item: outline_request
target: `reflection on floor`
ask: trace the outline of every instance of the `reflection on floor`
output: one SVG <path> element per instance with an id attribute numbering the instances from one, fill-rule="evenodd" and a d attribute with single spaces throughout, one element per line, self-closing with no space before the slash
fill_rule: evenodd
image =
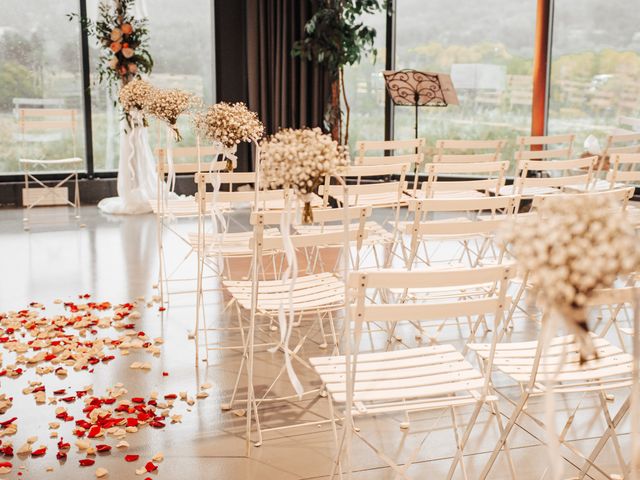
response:
<path id="1" fill-rule="evenodd" d="M 312 479 L 329 478 L 334 452 L 332 432 L 327 423 L 269 433 L 261 447 L 252 449 L 250 458 L 245 458 L 244 417 L 221 409 L 232 390 L 240 357 L 238 351 L 212 351 L 208 361 L 194 368 L 194 346 L 188 335 L 194 328 L 194 294 L 171 295 L 168 310 L 160 313 L 156 307 L 141 310 L 143 316 L 138 325 L 151 338 L 163 336 L 162 354 L 152 359 L 140 352 L 114 359 L 107 368 L 96 369 L 94 373 L 72 372 L 63 383 L 74 390 L 91 383 L 97 393 L 121 381 L 133 396 L 146 396 L 154 389 L 163 392 L 196 391 L 204 381 L 212 384 L 211 396 L 197 403 L 180 423 L 163 430 L 145 429 L 127 439 L 131 445 L 127 453 L 146 458 L 163 451 L 165 457 L 156 478 L 223 479 Z M 147 300 L 157 293 L 152 287 L 157 281 L 156 225 L 154 216 L 107 217 L 93 207 L 84 207 L 81 228 L 65 210 L 55 208 L 34 212 L 32 231 L 22 231 L 21 210 L 0 210 L 0 311 L 20 309 L 34 301 L 50 306 L 54 299 L 76 300 L 79 293 L 90 293 L 95 301 L 127 302 L 143 295 Z M 398 428 L 402 418 L 377 417 L 360 422 L 369 439 L 391 456 L 401 461 L 409 458 L 428 431 L 432 432 L 417 453 L 417 459 L 405 474 L 412 478 L 445 478 L 455 447 L 448 414 L 428 413 L 414 415 L 409 431 Z M 38 379 L 32 370 L 18 379 L 1 379 L 1 392 L 18 398 L 8 415 L 19 417 L 19 430 L 12 442 L 17 446 L 34 434 L 54 452 L 56 440 L 49 439 L 48 425 L 51 406 L 36 406 L 32 399 L 21 394 L 28 381 Z M 576 398 L 569 395 L 557 400 L 559 429 L 580 400 L 584 406 L 566 435 L 581 452 L 588 452 L 606 428 L 596 408 L 597 397 Z M 544 447 L 539 444 L 544 432 L 532 421 L 524 421 L 509 440 L 519 479 L 541 478 L 548 464 Z M 265 426 L 317 420 L 327 415 L 326 399 L 315 396 L 303 402 L 290 401 L 264 405 L 260 417 Z M 93 471 L 78 468 L 76 448 L 72 448 L 67 463 L 60 465 L 51 454 L 41 458 L 14 459 L 14 479 L 19 465 L 24 465 L 22 478 L 93 478 Z M 484 413 L 466 450 L 466 478 L 476 478 L 498 436 L 494 423 Z M 364 446 L 355 441 L 353 461 L 356 479 L 392 479 L 396 475 Z M 222 311 L 226 301 L 220 295 L 215 279 L 209 279 L 205 306 L 207 323 L 213 326 L 232 321 L 233 309 Z M 280 355 L 261 351 L 255 376 L 258 393 L 264 391 L 283 364 Z M 121 453 L 100 457 L 96 464 L 110 470 L 109 478 L 136 478 L 133 466 L 123 461 Z M 168 264 L 176 266 L 189 250 L 177 237 L 167 235 Z M 536 328 L 522 316 L 516 319 L 513 340 L 532 339 Z M 578 462 L 570 450 L 564 450 L 564 479 L 576 474 Z M 609 445 L 600 457 L 600 464 L 617 471 L 614 451 Z M 444 330 L 437 340 L 461 345 L 456 327 Z M 502 457 L 489 478 L 510 478 L 509 470 Z M 305 386 L 318 385 L 315 376 L 298 364 L 296 368 Z M 305 355 L 324 354 L 317 341 L 305 344 Z M 195 261 L 192 255 L 179 273 L 182 277 L 193 275 Z M 151 371 L 129 369 L 133 361 L 151 361 Z M 281 395 L 293 393 L 285 377 L 274 390 Z M 415 330 L 397 332 L 406 342 L 415 342 Z M 190 280 L 171 287 L 176 291 L 194 288 Z M 629 452 L 629 435 L 621 435 L 622 451 Z M 543 411 L 542 398 L 529 408 L 532 413 Z M 622 400 L 622 394 L 610 403 L 613 412 Z M 193 229 L 194 223 L 182 222 L 180 228 Z M 503 400 L 500 408 L 508 413 L 511 407 Z M 618 430 L 628 433 L 628 422 Z M 240 397 L 246 393 L 246 386 L 241 384 Z M 52 218 L 56 223 L 38 223 Z M 268 329 L 260 333 L 269 339 Z M 372 337 L 374 343 L 385 340 Z M 594 478 L 605 478 L 594 472 Z M 459 470 L 456 478 L 464 478 Z"/>

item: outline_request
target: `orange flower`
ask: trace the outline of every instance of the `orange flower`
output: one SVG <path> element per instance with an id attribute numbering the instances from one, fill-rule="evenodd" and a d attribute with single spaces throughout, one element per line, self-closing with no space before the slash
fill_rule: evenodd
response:
<path id="1" fill-rule="evenodd" d="M 121 29 L 123 34 L 129 35 L 130 34 L 133 32 L 133 29 L 131 25 L 132 24 L 126 23 L 122 25 Z"/>
<path id="2" fill-rule="evenodd" d="M 133 49 L 129 48 L 123 48 L 122 51 L 122 53 L 125 58 L 129 58 L 133 57 L 134 53 L 135 53 Z"/>
<path id="3" fill-rule="evenodd" d="M 120 51 L 122 47 L 121 43 L 117 42 L 113 42 L 112 44 L 111 42 L 110 49 L 115 53 L 116 53 Z"/>
<path id="4" fill-rule="evenodd" d="M 134 74 L 137 72 L 138 68 L 136 64 L 134 63 L 130 63 L 128 66 L 128 70 L 129 72 Z"/>
<path id="5" fill-rule="evenodd" d="M 118 58 L 114 56 L 110 59 L 109 64 L 112 69 L 116 69 L 118 65 Z"/>

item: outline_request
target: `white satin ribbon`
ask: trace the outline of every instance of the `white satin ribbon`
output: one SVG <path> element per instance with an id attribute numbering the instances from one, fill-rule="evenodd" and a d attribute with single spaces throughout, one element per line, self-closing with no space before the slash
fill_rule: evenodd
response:
<path id="1" fill-rule="evenodd" d="M 286 195 L 284 209 L 281 217 L 280 228 L 283 241 L 283 245 L 286 261 L 287 259 L 287 267 L 281 279 L 284 285 L 290 280 L 288 300 L 289 302 L 289 316 L 288 321 L 285 313 L 284 302 L 281 300 L 279 305 L 278 316 L 280 332 L 280 340 L 279 344 L 269 350 L 272 354 L 282 346 L 284 351 L 284 355 L 285 367 L 290 381 L 297 395 L 301 399 L 304 391 L 303 387 L 293 367 L 291 359 L 291 351 L 289 346 L 295 320 L 295 315 L 293 305 L 293 293 L 297 277 L 298 268 L 296 252 L 290 236 L 291 217 L 292 213 L 291 204 L 291 195 Z"/>

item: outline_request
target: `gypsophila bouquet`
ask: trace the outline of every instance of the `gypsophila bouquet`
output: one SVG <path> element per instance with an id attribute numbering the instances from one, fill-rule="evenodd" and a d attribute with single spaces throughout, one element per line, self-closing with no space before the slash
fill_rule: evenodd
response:
<path id="1" fill-rule="evenodd" d="M 177 127 L 177 120 L 180 115 L 187 111 L 194 102 L 194 96 L 186 92 L 176 89 L 155 89 L 152 93 L 146 97 L 143 107 L 145 113 L 151 115 L 168 124 L 175 135 L 176 141 L 180 141 L 182 138 Z"/>
<path id="2" fill-rule="evenodd" d="M 310 201 L 311 195 L 316 189 L 324 176 L 332 174 L 348 164 L 348 156 L 345 148 L 341 146 L 328 135 L 323 133 L 318 127 L 313 129 L 283 129 L 261 143 L 261 176 L 263 182 L 273 188 L 278 188 L 283 186 L 293 188 L 304 201 L 303 223 L 311 223 L 313 219 Z"/>
<path id="3" fill-rule="evenodd" d="M 596 355 L 587 325 L 588 300 L 597 289 L 611 288 L 619 277 L 635 271 L 640 264 L 640 258 L 635 231 L 618 204 L 613 203 L 607 198 L 585 194 L 573 196 L 546 199 L 536 215 L 516 221 L 504 235 L 504 240 L 511 245 L 512 251 L 518 262 L 529 274 L 536 291 L 545 306 L 561 314 L 570 330 L 576 334 L 576 340 L 580 346 L 581 362 Z"/>
<path id="4" fill-rule="evenodd" d="M 155 95 L 157 89 L 148 82 L 141 79 L 135 79 L 125 85 L 120 89 L 118 98 L 124 111 L 129 114 L 132 110 L 138 110 L 143 111 L 147 103 L 153 95 Z"/>
<path id="5" fill-rule="evenodd" d="M 198 113 L 194 117 L 194 121 L 196 129 L 202 136 L 212 141 L 219 142 L 229 149 L 235 147 L 242 142 L 248 142 L 260 139 L 264 134 L 264 127 L 258 118 L 257 114 L 249 110 L 244 103 L 240 102 L 234 103 L 221 102 L 211 106 L 206 111 Z"/>

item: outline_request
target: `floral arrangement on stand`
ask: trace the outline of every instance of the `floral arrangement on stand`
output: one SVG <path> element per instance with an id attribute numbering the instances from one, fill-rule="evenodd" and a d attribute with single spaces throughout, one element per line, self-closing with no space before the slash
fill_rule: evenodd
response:
<path id="1" fill-rule="evenodd" d="M 154 64 L 148 48 L 148 22 L 147 18 L 137 19 L 130 12 L 136 0 L 105 0 L 100 3 L 98 9 L 98 20 L 94 22 L 89 19 L 80 17 L 77 13 L 68 15 L 69 20 L 80 19 L 83 28 L 91 36 L 95 38 L 100 47 L 100 59 L 97 66 L 98 80 L 116 88 L 120 85 L 125 85 L 142 74 L 150 74 Z"/>
<path id="2" fill-rule="evenodd" d="M 504 240 L 511 245 L 513 253 L 519 264 L 528 272 L 543 305 L 558 313 L 564 320 L 569 331 L 575 334 L 580 350 L 580 362 L 596 356 L 588 325 L 588 301 L 596 290 L 612 287 L 617 279 L 634 271 L 640 266 L 640 252 L 637 248 L 638 237 L 620 206 L 603 197 L 584 195 L 565 198 L 548 198 L 539 209 L 538 214 L 515 222 L 504 235 Z"/>
<path id="3" fill-rule="evenodd" d="M 325 176 L 335 173 L 338 169 L 348 164 L 348 154 L 346 149 L 318 128 L 312 129 L 283 129 L 261 143 L 261 163 L 260 168 L 263 181 L 272 188 L 277 188 L 283 186 L 293 188 L 304 203 L 302 220 L 304 224 L 309 224 L 314 220 L 311 206 L 311 196 Z"/>
<path id="4" fill-rule="evenodd" d="M 121 87 L 118 98 L 128 119 L 133 111 L 143 112 L 142 118 L 145 126 L 147 126 L 146 114 L 152 116 L 166 123 L 169 128 L 173 131 L 176 141 L 180 141 L 182 138 L 177 126 L 178 117 L 200 102 L 192 95 L 187 92 L 175 89 L 160 89 L 155 87 L 147 81 L 140 79 L 135 79 Z"/>
<path id="5" fill-rule="evenodd" d="M 227 150 L 226 154 L 228 171 L 232 170 L 231 156 L 235 153 L 238 144 L 245 142 L 257 141 L 264 136 L 264 126 L 256 113 L 249 110 L 243 102 L 234 103 L 220 102 L 209 107 L 205 110 L 195 114 L 193 120 L 195 128 L 199 135 L 211 141 L 220 143 Z"/>

